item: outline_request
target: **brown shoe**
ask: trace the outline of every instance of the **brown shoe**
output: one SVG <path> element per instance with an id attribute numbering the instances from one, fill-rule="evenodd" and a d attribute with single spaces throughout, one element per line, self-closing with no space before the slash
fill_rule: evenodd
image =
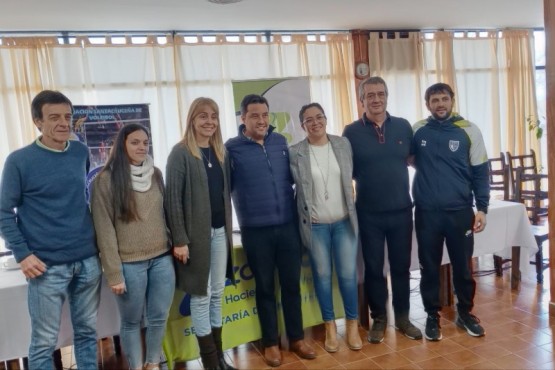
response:
<path id="1" fill-rule="evenodd" d="M 304 359 L 312 359 L 316 358 L 316 354 L 313 348 L 308 345 L 303 339 L 292 342 L 290 345 L 290 350 L 297 354 L 300 357 Z"/>
<path id="2" fill-rule="evenodd" d="M 267 364 L 272 367 L 277 367 L 281 365 L 281 354 L 278 345 L 273 345 L 275 346 L 266 347 L 264 350 L 264 359 Z"/>

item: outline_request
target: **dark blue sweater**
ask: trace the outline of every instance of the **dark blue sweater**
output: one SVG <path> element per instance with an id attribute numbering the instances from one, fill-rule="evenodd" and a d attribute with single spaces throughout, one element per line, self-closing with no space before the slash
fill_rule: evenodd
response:
<path id="1" fill-rule="evenodd" d="M 88 148 L 80 142 L 72 141 L 64 152 L 54 152 L 41 147 L 35 143 L 29 145 L 10 154 L 5 162 L 0 189 L 0 236 L 5 239 L 7 248 L 13 251 L 15 257 L 18 262 L 33 253 L 48 265 L 64 264 L 79 261 L 97 254 L 94 231 L 89 209 L 86 199 L 85 186 L 88 167 Z"/>
<path id="2" fill-rule="evenodd" d="M 368 212 L 386 212 L 403 210 L 412 207 L 409 189 L 409 176 L 407 162 L 411 149 L 412 129 L 409 122 L 405 119 L 392 116 L 387 113 L 387 117 L 382 126 L 384 141 L 380 143 L 375 124 L 367 119 L 365 113 L 362 118 L 346 126 L 342 135 L 350 141 L 353 153 L 353 177 L 356 182 L 356 208 Z"/>
<path id="3" fill-rule="evenodd" d="M 231 163 L 231 172 L 232 198 L 240 226 L 255 227 L 278 225 L 293 221 L 295 209 L 294 194 L 292 186 L 293 182 L 289 165 L 289 154 L 286 139 L 278 133 L 273 132 L 273 126 L 271 126 L 262 146 L 243 135 L 244 125 L 240 125 L 238 136 L 227 141 L 225 145 L 228 151 Z"/>

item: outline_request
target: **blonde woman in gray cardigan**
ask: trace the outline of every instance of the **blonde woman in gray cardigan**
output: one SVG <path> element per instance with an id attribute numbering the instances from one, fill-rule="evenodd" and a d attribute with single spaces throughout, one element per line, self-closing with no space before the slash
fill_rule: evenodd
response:
<path id="1" fill-rule="evenodd" d="M 191 295 L 190 308 L 203 366 L 208 369 L 234 369 L 225 360 L 222 347 L 222 298 L 225 285 L 226 273 L 233 280 L 231 265 L 232 249 L 231 208 L 229 178 L 229 166 L 221 134 L 218 105 L 211 99 L 202 97 L 194 100 L 189 109 L 184 137 L 172 150 L 167 161 L 166 174 L 166 208 L 172 236 L 173 254 L 176 259 L 177 287 Z"/>
<path id="2" fill-rule="evenodd" d="M 92 213 L 104 274 L 116 298 L 121 318 L 120 334 L 123 350 L 127 358 L 130 369 L 159 369 L 162 343 L 167 319 L 174 292 L 175 275 L 164 214 L 162 173 L 153 164 L 152 158 L 148 154 L 150 141 L 147 129 L 140 124 L 128 124 L 119 131 L 105 167 L 93 183 L 91 202 Z M 146 312 L 146 356 L 143 362 L 141 327 L 143 312 Z"/>
<path id="3" fill-rule="evenodd" d="M 315 288 L 326 330 L 325 349 L 329 352 L 336 352 L 339 347 L 332 296 L 332 272 L 335 268 L 346 316 L 347 346 L 353 350 L 360 350 L 362 344 L 358 329 L 358 300 L 356 263 L 358 226 L 353 196 L 352 177 L 352 152 L 348 139 L 326 133 L 327 120 L 323 109 L 319 103 L 312 103 L 302 107 L 299 114 L 301 124 L 307 135 L 306 139 L 290 147 L 290 165 L 295 185 L 301 237 L 304 245 L 308 248 L 312 269 Z"/>

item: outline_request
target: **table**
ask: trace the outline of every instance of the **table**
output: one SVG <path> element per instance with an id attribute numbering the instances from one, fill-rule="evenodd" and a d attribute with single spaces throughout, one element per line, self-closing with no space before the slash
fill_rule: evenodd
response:
<path id="1" fill-rule="evenodd" d="M 518 265 L 512 267 L 522 272 L 526 272 L 529 265 L 530 257 L 534 256 L 539 249 L 536 243 L 524 204 L 499 200 L 491 200 L 487 217 L 487 224 L 485 230 L 474 235 L 474 252 L 473 256 L 476 257 L 492 254 L 505 258 L 513 258 L 513 247 L 520 247 L 520 260 Z M 413 243 L 411 265 L 411 270 L 419 270 L 418 249 L 415 232 L 413 232 Z M 445 246 L 444 249 L 442 264 L 448 264 L 450 260 Z"/>
<path id="2" fill-rule="evenodd" d="M 519 263 L 513 266 L 513 271 L 526 272 L 529 265 L 530 257 L 534 256 L 537 252 L 538 248 L 524 204 L 499 200 L 491 200 L 487 217 L 487 224 L 485 230 L 474 235 L 474 250 L 473 257 L 477 257 L 491 254 L 499 256 L 503 258 L 513 258 L 513 247 L 518 247 Z M 418 245 L 416 237 L 416 233 L 413 229 L 412 251 L 411 258 L 411 271 L 419 270 Z M 446 247 L 444 246 L 442 265 L 450 264 L 448 253 Z M 384 274 L 389 273 L 389 268 L 386 247 L 385 251 L 386 257 L 386 262 L 384 268 Z"/>
<path id="3" fill-rule="evenodd" d="M 8 360 L 27 356 L 31 337 L 31 326 L 27 301 L 27 282 L 21 270 L 6 270 L 0 269 L 0 361 Z M 119 334 L 120 321 L 118 307 L 114 296 L 103 279 L 101 291 L 101 296 L 97 326 L 98 339 Z M 62 312 L 62 318 L 58 342 L 58 348 L 64 347 L 73 344 L 73 334 L 67 301 Z"/>

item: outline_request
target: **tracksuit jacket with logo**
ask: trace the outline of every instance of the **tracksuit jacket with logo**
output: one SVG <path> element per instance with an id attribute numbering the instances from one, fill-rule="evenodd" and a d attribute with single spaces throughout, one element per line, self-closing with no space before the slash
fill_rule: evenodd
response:
<path id="1" fill-rule="evenodd" d="M 489 196 L 488 159 L 482 135 L 478 127 L 454 112 L 447 120 L 440 122 L 431 116 L 413 125 L 414 136 L 413 140 L 416 172 L 413 185 L 413 196 L 416 207 L 426 210 L 460 210 L 472 206 L 475 198 L 477 210 L 487 213 Z"/>

